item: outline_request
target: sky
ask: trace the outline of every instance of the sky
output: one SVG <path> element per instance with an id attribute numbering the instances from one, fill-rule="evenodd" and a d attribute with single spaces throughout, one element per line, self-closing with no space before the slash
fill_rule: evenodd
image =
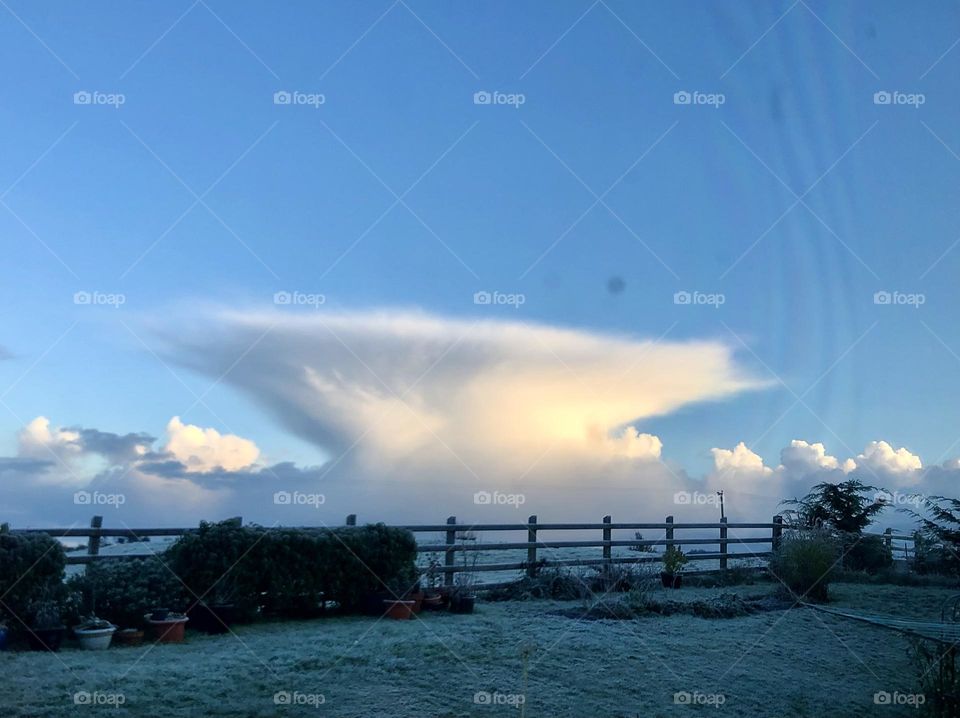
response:
<path id="1" fill-rule="evenodd" d="M 172 525 L 241 514 L 260 523 L 338 522 L 349 512 L 371 519 L 439 522 L 447 515 L 641 519 L 716 511 L 713 505 L 676 507 L 676 492 L 727 492 L 731 515 L 758 521 L 814 482 L 852 477 L 895 490 L 956 495 L 960 449 L 960 331 L 955 320 L 960 243 L 959 9 L 955 3 L 868 3 L 442 2 L 34 2 L 3 0 L 0 11 L 0 227 L 0 487 L 5 519 L 22 526 L 86 521 L 95 495 L 127 520 Z M 487 506 L 475 503 L 477 492 L 525 498 Z"/>

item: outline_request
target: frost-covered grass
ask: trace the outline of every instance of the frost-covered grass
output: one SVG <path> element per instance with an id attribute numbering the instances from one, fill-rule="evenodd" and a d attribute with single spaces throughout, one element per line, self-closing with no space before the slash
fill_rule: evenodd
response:
<path id="1" fill-rule="evenodd" d="M 0 705 L 4 716 L 260 716 L 518 716 L 520 711 L 505 705 L 477 705 L 475 693 L 526 694 L 526 717 L 578 716 L 632 718 L 639 716 L 916 716 L 916 709 L 873 705 L 875 691 L 914 692 L 914 671 L 906 655 L 907 640 L 893 632 L 802 609 L 715 620 L 680 615 L 624 621 L 578 621 L 548 614 L 553 610 L 578 606 L 578 602 L 529 601 L 479 604 L 475 615 L 424 614 L 422 621 L 403 622 L 354 617 L 238 626 L 235 636 L 208 637 L 188 633 L 186 644 L 83 652 L 67 647 L 58 654 L 0 653 Z M 938 618 L 940 601 L 952 593 L 949 589 L 843 584 L 831 588 L 836 605 L 865 610 Z M 764 583 L 728 589 L 655 590 L 656 596 L 678 600 L 705 599 L 725 590 L 747 596 L 773 590 Z M 117 708 L 74 706 L 73 695 L 79 691 L 123 694 L 125 703 Z M 674 692 L 724 695 L 723 707 L 675 705 Z M 324 697 L 323 705 L 276 706 L 273 700 L 277 691 Z M 532 645 L 527 689 L 523 687 L 521 650 Z"/>

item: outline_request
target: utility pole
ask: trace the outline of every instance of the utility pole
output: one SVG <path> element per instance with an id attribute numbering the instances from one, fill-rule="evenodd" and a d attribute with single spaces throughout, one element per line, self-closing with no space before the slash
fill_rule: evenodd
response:
<path id="1" fill-rule="evenodd" d="M 724 494 L 723 490 L 718 490 L 717 494 L 719 498 L 719 502 L 721 514 L 721 519 L 725 519 L 724 508 Z"/>

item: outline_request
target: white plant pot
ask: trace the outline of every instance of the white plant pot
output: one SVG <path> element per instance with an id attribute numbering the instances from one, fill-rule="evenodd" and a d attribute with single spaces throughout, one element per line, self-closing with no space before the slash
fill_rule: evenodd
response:
<path id="1" fill-rule="evenodd" d="M 75 629 L 74 632 L 79 641 L 81 649 L 88 650 L 104 650 L 108 648 L 111 642 L 116 627 L 111 627 L 100 629 Z"/>

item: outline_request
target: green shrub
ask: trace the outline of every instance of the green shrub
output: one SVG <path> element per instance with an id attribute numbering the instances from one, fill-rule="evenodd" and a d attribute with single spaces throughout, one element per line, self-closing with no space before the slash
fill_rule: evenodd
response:
<path id="1" fill-rule="evenodd" d="M 0 620 L 5 619 L 11 627 L 32 622 L 39 603 L 53 601 L 61 604 L 65 597 L 63 581 L 66 558 L 62 545 L 55 539 L 46 534 L 22 533 L 11 533 L 4 524 L 0 529 L 0 599 Z"/>
<path id="2" fill-rule="evenodd" d="M 829 583 L 835 570 L 840 553 L 838 542 L 830 532 L 818 529 L 790 531 L 782 537 L 780 545 L 770 562 L 770 570 L 798 600 L 826 601 Z"/>
<path id="3" fill-rule="evenodd" d="M 893 563 L 892 551 L 886 544 L 883 538 L 879 536 L 861 535 L 846 535 L 844 539 L 844 558 L 843 562 L 844 568 L 854 571 L 865 571 L 870 574 L 874 574 L 881 570 L 889 568 Z"/>
<path id="4" fill-rule="evenodd" d="M 345 610 L 357 610 L 368 595 L 386 590 L 395 595 L 401 595 L 412 587 L 417 580 L 416 561 L 416 541 L 410 531 L 389 527 L 381 523 L 359 527 L 338 528 L 328 532 L 323 537 L 328 559 L 327 566 L 331 576 L 327 586 L 329 597 L 336 601 Z"/>
<path id="5" fill-rule="evenodd" d="M 310 615 L 324 601 L 334 601 L 345 611 L 358 610 L 370 595 L 390 591 L 398 595 L 407 592 L 416 582 L 416 544 L 411 532 L 381 524 L 325 530 L 313 529 L 266 529 L 256 526 L 242 527 L 234 521 L 215 524 L 203 523 L 199 530 L 182 537 L 167 550 L 166 561 L 189 588 L 188 599 L 191 604 L 200 598 L 209 603 L 230 603 L 236 606 L 239 618 L 253 618 L 262 606 L 279 615 Z"/>
<path id="6" fill-rule="evenodd" d="M 94 614 L 122 628 L 136 628 L 145 626 L 143 615 L 154 608 L 162 607 L 181 612 L 187 604 L 183 586 L 174 574 L 157 558 L 130 559 L 102 560 L 88 566 L 85 573 L 71 577 L 67 584 L 70 590 L 80 594 L 83 615 Z"/>
<path id="7" fill-rule="evenodd" d="M 185 586 L 189 607 L 201 600 L 209 604 L 231 604 L 235 606 L 238 618 L 242 620 L 252 618 L 258 609 L 263 586 L 268 577 L 268 572 L 280 568 L 272 565 L 262 544 L 266 538 L 265 530 L 257 526 L 242 526 L 233 519 L 218 523 L 202 522 L 198 530 L 184 535 L 171 545 L 163 555 L 163 559 Z"/>

